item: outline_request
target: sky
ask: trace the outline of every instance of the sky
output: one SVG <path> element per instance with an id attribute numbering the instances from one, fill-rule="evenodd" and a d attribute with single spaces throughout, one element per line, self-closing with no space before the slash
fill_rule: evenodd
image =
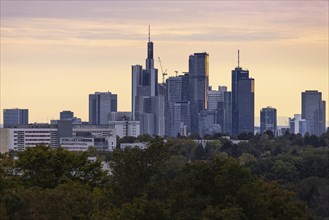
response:
<path id="1" fill-rule="evenodd" d="M 151 39 L 154 43 L 155 66 L 160 69 L 157 57 L 161 58 L 163 68 L 167 70 L 168 76 L 175 76 L 175 70 L 180 73 L 188 71 L 188 55 L 198 52 L 209 52 L 209 83 L 215 89 L 221 84 L 231 89 L 231 70 L 237 66 L 237 51 L 240 50 L 240 66 L 249 70 L 250 76 L 255 79 L 255 123 L 259 124 L 259 112 L 262 107 L 271 106 L 277 109 L 280 125 L 287 125 L 285 118 L 301 113 L 301 92 L 308 90 L 320 90 L 324 99 L 328 102 L 329 96 L 328 16 L 329 10 L 329 1 L 212 1 L 32 1 L 16 1 L 1 0 L 1 25 L 0 60 L 1 80 L 0 84 L 1 112 L 0 123 L 2 123 L 2 108 L 29 108 L 29 122 L 48 122 L 52 119 L 59 119 L 59 111 L 70 110 L 78 117 L 88 121 L 88 94 L 108 91 L 118 94 L 118 111 L 131 111 L 131 66 L 137 64 L 145 66 L 148 25 L 151 25 Z M 329 108 L 327 103 L 327 121 L 329 118 Z"/>

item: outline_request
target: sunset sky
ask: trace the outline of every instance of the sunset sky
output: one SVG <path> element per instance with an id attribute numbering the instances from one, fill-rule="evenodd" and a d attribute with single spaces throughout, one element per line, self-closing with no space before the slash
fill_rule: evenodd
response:
<path id="1" fill-rule="evenodd" d="M 175 71 L 184 72 L 188 71 L 188 56 L 196 52 L 208 52 L 210 63 L 210 85 L 216 88 L 220 85 L 231 87 L 231 70 L 237 66 L 237 50 L 240 49 L 240 66 L 249 70 L 250 74 L 255 80 L 255 116 L 259 117 L 260 109 L 267 106 L 277 107 L 278 115 L 289 117 L 301 112 L 301 92 L 307 90 L 319 90 L 327 103 L 327 121 L 329 117 L 328 110 L 329 61 L 328 52 L 328 16 L 329 8 L 328 1 L 151 1 L 1 1 L 1 116 L 0 123 L 2 123 L 2 108 L 29 108 L 30 122 L 48 122 L 59 117 L 59 111 L 70 110 L 84 120 L 88 120 L 88 95 L 97 91 L 108 91 L 118 94 L 118 111 L 131 111 L 131 65 L 140 64 L 145 65 L 148 24 L 151 25 L 151 39 L 154 43 L 155 67 L 160 68 L 156 58 L 161 57 L 163 67 L 168 70 L 169 76 L 175 76 Z M 283 125 L 287 122 L 278 121 Z"/>

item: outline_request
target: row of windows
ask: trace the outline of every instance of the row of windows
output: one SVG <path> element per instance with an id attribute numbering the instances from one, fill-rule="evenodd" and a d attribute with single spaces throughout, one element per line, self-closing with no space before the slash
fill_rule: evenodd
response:
<path id="1" fill-rule="evenodd" d="M 48 133 L 53 132 L 55 131 L 46 130 L 48 131 L 40 130 L 32 131 L 26 130 L 22 130 L 24 131 L 14 131 L 14 133 L 24 133 L 22 132 L 29 133 Z"/>

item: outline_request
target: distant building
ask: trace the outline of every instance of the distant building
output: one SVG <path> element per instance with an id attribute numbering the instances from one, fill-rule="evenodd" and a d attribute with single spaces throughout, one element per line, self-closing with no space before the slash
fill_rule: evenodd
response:
<path id="1" fill-rule="evenodd" d="M 164 107 L 164 97 L 165 89 L 164 85 L 158 84 L 158 70 L 154 68 L 153 49 L 153 43 L 150 39 L 150 31 L 147 47 L 146 69 L 143 69 L 141 65 L 133 65 L 132 68 L 132 121 L 140 121 L 140 133 L 143 134 L 158 135 L 162 136 L 165 134 Z M 159 90 L 162 90 L 160 95 Z"/>
<path id="2" fill-rule="evenodd" d="M 277 128 L 277 111 L 275 108 L 269 107 L 265 107 L 267 108 L 262 108 L 260 112 L 260 132 L 262 133 L 269 130 L 275 133 L 275 132 Z"/>
<path id="3" fill-rule="evenodd" d="M 187 122 L 185 116 L 180 114 L 187 114 L 190 118 L 190 109 L 187 111 L 182 112 L 177 109 L 180 106 L 184 108 L 184 104 L 182 103 L 187 103 L 189 99 L 189 84 L 188 80 L 189 80 L 188 74 L 178 76 L 174 77 L 169 77 L 166 81 L 165 109 L 165 134 L 168 136 L 176 136 L 180 131 L 180 125 L 182 122 L 188 131 L 190 128 L 190 119 L 189 117 Z M 175 116 L 175 111 L 179 115 Z M 177 106 L 176 103 L 180 103 Z M 176 110 L 174 109 L 176 104 Z M 184 120 L 182 121 L 176 121 L 178 120 Z"/>
<path id="4" fill-rule="evenodd" d="M 117 110 L 117 95 L 109 92 L 97 92 L 94 94 L 90 94 L 89 97 L 89 123 L 95 125 L 104 125 L 108 124 L 109 118 L 109 114 L 112 112 L 116 112 Z"/>
<path id="5" fill-rule="evenodd" d="M 232 134 L 236 136 L 242 133 L 253 133 L 254 131 L 254 79 L 249 78 L 249 70 L 243 70 L 239 65 L 239 60 L 238 65 L 232 72 Z"/>
<path id="6" fill-rule="evenodd" d="M 60 113 L 60 120 L 72 120 L 74 116 L 74 113 L 71 111 L 63 111 L 61 112 Z"/>
<path id="7" fill-rule="evenodd" d="M 304 92 L 302 92 L 302 119 L 306 119 L 306 131 L 311 134 L 317 135 L 318 136 L 325 132 L 325 124 L 326 120 L 325 113 L 325 101 L 322 100 L 322 93 L 317 91 L 318 90 L 308 90 Z"/>
<path id="8" fill-rule="evenodd" d="M 190 104 L 191 126 L 191 133 L 199 133 L 199 113 L 204 110 L 208 109 L 208 99 L 209 77 L 209 53 L 195 53 L 189 56 L 189 98 Z"/>
<path id="9" fill-rule="evenodd" d="M 179 134 L 182 136 L 186 136 L 189 134 L 190 128 L 190 102 L 175 102 L 173 108 L 173 125 L 171 128 L 171 134 L 172 136 L 176 136 Z"/>
<path id="10" fill-rule="evenodd" d="M 218 123 L 217 125 L 217 116 L 216 111 L 206 110 L 204 110 L 199 113 L 199 135 L 202 137 L 207 134 L 211 134 L 212 135 L 216 133 L 221 133 L 221 127 Z"/>
<path id="11" fill-rule="evenodd" d="M 136 137 L 140 135 L 140 122 L 138 121 L 132 121 L 132 113 L 130 112 L 112 112 L 110 115 L 109 126 L 115 128 L 116 132 L 117 135 L 121 138 L 127 136 L 131 136 Z"/>
<path id="12" fill-rule="evenodd" d="M 28 109 L 22 109 L 14 108 L 12 109 L 4 109 L 3 112 L 3 124 L 4 128 L 20 125 L 27 125 L 29 121 L 29 114 Z"/>
<path id="13" fill-rule="evenodd" d="M 34 147 L 40 144 L 44 144 L 54 148 L 61 146 L 69 150 L 87 150 L 89 146 L 94 146 L 99 150 L 103 150 L 107 151 L 112 150 L 116 147 L 116 131 L 108 125 L 104 126 L 98 125 L 74 125 L 72 128 L 72 122 L 68 120 L 58 120 L 59 123 L 56 125 L 36 123 L 27 125 L 21 125 L 11 128 L 4 128 L 0 129 L 1 140 L 0 141 L 0 146 L 1 150 L 6 151 L 10 150 L 17 151 L 23 151 L 27 147 Z"/>
<path id="14" fill-rule="evenodd" d="M 208 110 L 215 110 L 215 112 L 218 108 L 218 103 L 220 102 L 224 102 L 224 93 L 227 92 L 227 87 L 225 86 L 219 86 L 218 90 L 214 90 L 210 89 L 208 91 Z"/>
<path id="15" fill-rule="evenodd" d="M 305 134 L 307 129 L 306 124 L 306 120 L 304 119 L 302 119 L 301 114 L 295 114 L 293 118 L 289 118 L 289 127 L 290 133 L 296 134 L 300 133 L 299 134 L 303 135 Z"/>

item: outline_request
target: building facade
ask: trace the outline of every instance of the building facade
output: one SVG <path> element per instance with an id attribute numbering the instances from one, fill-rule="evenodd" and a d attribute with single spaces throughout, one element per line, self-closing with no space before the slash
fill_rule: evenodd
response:
<path id="1" fill-rule="evenodd" d="M 94 94 L 90 94 L 89 97 L 89 123 L 95 125 L 104 125 L 108 124 L 109 118 L 109 114 L 112 112 L 116 112 L 117 110 L 117 94 L 113 94 L 109 92 L 97 92 Z"/>
<path id="2" fill-rule="evenodd" d="M 232 134 L 236 136 L 242 133 L 254 133 L 254 79 L 249 78 L 249 70 L 244 70 L 238 65 L 232 72 Z"/>
<path id="3" fill-rule="evenodd" d="M 16 108 L 12 109 L 4 109 L 3 112 L 3 120 L 4 128 L 6 128 L 19 125 L 27 125 L 29 122 L 29 113 L 28 109 L 21 109 Z"/>
<path id="4" fill-rule="evenodd" d="M 262 108 L 260 112 L 260 132 L 262 133 L 269 130 L 273 132 L 275 134 L 276 129 L 277 131 L 277 111 L 275 108 L 269 107 L 265 107 L 267 108 Z"/>
<path id="5" fill-rule="evenodd" d="M 317 91 L 318 90 L 308 90 L 304 92 L 302 92 L 302 119 L 306 119 L 306 131 L 311 134 L 317 135 L 318 136 L 320 135 L 326 131 L 325 126 L 326 119 L 325 114 L 325 101 L 322 100 L 322 93 Z"/>
<path id="6" fill-rule="evenodd" d="M 190 104 L 191 126 L 191 133 L 199 133 L 199 113 L 204 110 L 208 109 L 208 99 L 209 77 L 209 53 L 195 53 L 189 56 L 189 98 Z"/>

